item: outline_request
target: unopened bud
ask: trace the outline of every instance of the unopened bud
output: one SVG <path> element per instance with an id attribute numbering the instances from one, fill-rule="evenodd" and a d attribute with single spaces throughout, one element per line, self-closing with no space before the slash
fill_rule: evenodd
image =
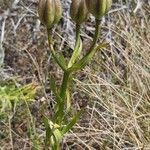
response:
<path id="1" fill-rule="evenodd" d="M 110 9 L 112 4 L 112 0 L 86 0 L 86 4 L 88 9 L 90 13 L 96 17 L 96 19 L 99 19 L 107 13 Z"/>
<path id="2" fill-rule="evenodd" d="M 38 11 L 39 17 L 41 21 L 47 28 L 51 28 L 54 24 L 58 23 L 58 22 L 60 19 L 62 15 L 62 8 L 60 0 L 39 0 Z"/>
<path id="3" fill-rule="evenodd" d="M 80 24 L 87 20 L 88 16 L 88 11 L 85 0 L 72 0 L 70 11 L 71 18 L 74 20 L 72 21 L 74 21 L 78 24 Z"/>

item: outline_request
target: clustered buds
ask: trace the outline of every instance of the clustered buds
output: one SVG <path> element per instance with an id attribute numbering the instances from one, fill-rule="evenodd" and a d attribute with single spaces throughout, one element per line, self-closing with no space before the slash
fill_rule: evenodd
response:
<path id="1" fill-rule="evenodd" d="M 52 27 L 54 24 L 58 23 L 62 15 L 62 8 L 60 0 L 39 0 L 38 10 L 39 16 L 39 17 L 41 21 L 48 29 Z"/>
<path id="2" fill-rule="evenodd" d="M 70 12 L 70 14 L 73 20 L 74 21 L 78 24 L 80 24 L 85 21 L 87 20 L 89 12 L 88 11 L 85 0 L 72 0 Z"/>
<path id="3" fill-rule="evenodd" d="M 86 0 L 86 4 L 90 13 L 96 17 L 96 19 L 99 19 L 107 13 L 110 9 L 112 4 L 112 0 Z"/>
<path id="4" fill-rule="evenodd" d="M 95 18 L 99 20 L 99 19 L 107 13 L 110 9 L 112 4 L 112 0 L 72 0 L 70 13 L 73 20 L 78 24 L 82 23 L 83 22 L 87 19 L 88 15 L 88 13 L 91 13 L 94 17 L 95 15 Z"/>
<path id="5" fill-rule="evenodd" d="M 84 22 L 88 18 L 88 14 L 90 13 L 97 19 L 99 19 L 107 13 L 110 9 L 112 4 L 112 0 L 72 0 L 70 12 L 71 17 L 76 24 L 80 24 Z M 48 28 L 50 28 L 59 21 L 62 15 L 62 8 L 60 0 L 39 0 L 38 11 L 41 22 Z"/>

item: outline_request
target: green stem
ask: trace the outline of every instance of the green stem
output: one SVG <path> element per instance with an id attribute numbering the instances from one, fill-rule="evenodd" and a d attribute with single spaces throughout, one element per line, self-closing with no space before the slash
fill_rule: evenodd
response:
<path id="1" fill-rule="evenodd" d="M 64 72 L 66 69 L 67 68 L 64 68 L 63 64 L 60 62 L 58 57 L 56 56 L 55 51 L 52 45 L 52 30 L 51 29 L 47 29 L 48 40 L 49 48 L 51 52 L 53 57 L 57 63 L 61 68 Z"/>
<path id="2" fill-rule="evenodd" d="M 60 106 L 60 112 L 61 110 L 60 118 L 60 122 L 61 122 L 64 116 L 64 110 L 66 99 L 66 93 L 68 89 L 69 80 L 70 76 L 71 73 L 67 71 L 65 72 L 64 73 L 63 79 L 61 87 L 60 96 L 62 100 L 62 102 Z"/>
<path id="3" fill-rule="evenodd" d="M 100 20 L 96 19 L 95 32 L 93 39 L 92 46 L 91 44 L 90 51 L 89 52 L 93 50 L 93 49 L 96 45 L 99 37 L 100 29 Z"/>
<path id="4" fill-rule="evenodd" d="M 79 49 L 80 45 L 80 28 L 81 28 L 80 24 L 76 24 L 76 41 L 74 50 L 71 58 L 68 64 L 68 68 L 72 66 L 75 62 L 76 60 L 79 56 L 82 49 L 81 50 Z"/>
<path id="5" fill-rule="evenodd" d="M 61 150 L 60 147 L 60 143 L 59 142 L 55 144 L 52 148 L 52 150 Z"/>
<path id="6" fill-rule="evenodd" d="M 71 73 L 67 71 L 65 72 L 64 73 L 63 80 L 60 93 L 60 98 L 61 96 L 62 100 L 65 100 L 66 96 L 66 93 L 68 86 L 70 74 Z"/>
<path id="7" fill-rule="evenodd" d="M 54 122 L 60 125 L 61 125 L 62 122 L 64 118 L 65 112 L 64 113 L 66 98 L 66 93 L 68 89 L 69 80 L 70 78 L 71 72 L 67 71 L 65 71 L 63 77 L 62 86 L 61 84 L 60 94 L 61 100 L 59 104 L 57 104 L 57 108 L 56 112 L 54 116 Z"/>
<path id="8" fill-rule="evenodd" d="M 82 69 L 91 59 L 97 50 L 97 49 L 96 45 L 99 37 L 100 27 L 100 22 L 97 18 L 96 20 L 96 28 L 95 26 L 96 30 L 95 28 L 95 34 L 94 35 L 92 44 L 88 52 L 81 60 L 76 63 L 71 67 L 68 69 L 68 70 L 72 72 L 72 71 L 76 71 Z"/>
<path id="9" fill-rule="evenodd" d="M 48 42 L 50 48 L 52 44 L 52 30 L 51 29 L 47 29 L 48 41 Z"/>
<path id="10" fill-rule="evenodd" d="M 76 46 L 79 41 L 80 35 L 80 31 L 81 25 L 80 24 L 76 24 L 76 44 L 75 44 Z"/>

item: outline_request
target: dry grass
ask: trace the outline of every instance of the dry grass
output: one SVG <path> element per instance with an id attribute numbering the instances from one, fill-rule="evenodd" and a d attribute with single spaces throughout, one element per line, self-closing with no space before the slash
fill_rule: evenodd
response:
<path id="1" fill-rule="evenodd" d="M 78 123 L 71 132 L 67 134 L 62 143 L 62 149 L 69 150 L 95 150 L 150 150 L 150 14 L 148 1 L 143 2 L 143 4 L 131 1 L 122 2 L 118 0 L 113 6 L 112 10 L 106 18 L 102 20 L 102 36 L 100 41 L 104 40 L 110 43 L 109 47 L 98 52 L 91 63 L 77 75 L 79 78 L 74 80 L 76 84 L 73 96 L 73 103 L 76 109 L 79 107 L 85 107 L 85 112 Z M 49 115 L 51 112 L 49 100 L 53 100 L 52 94 L 50 93 L 49 86 L 47 82 L 48 76 L 48 72 L 57 73 L 56 77 L 60 80 L 61 72 L 56 67 L 47 52 L 47 48 L 46 37 L 44 33 L 43 28 L 39 28 L 39 23 L 35 15 L 36 1 L 29 0 L 27 1 L 14 1 L 13 9 L 7 6 L 3 6 L 2 13 L 0 10 L 1 20 L 0 26 L 1 30 L 1 42 L 5 51 L 5 62 L 2 77 L 10 78 L 11 75 L 20 77 L 17 83 L 24 84 L 36 82 L 43 87 L 39 94 L 37 94 L 37 101 L 32 104 L 25 103 L 20 105 L 13 110 L 13 115 L 8 112 L 8 117 L 2 117 L 0 121 L 0 145 L 2 150 L 13 149 L 32 149 L 33 146 L 38 149 L 42 149 L 44 130 L 41 121 L 41 117 L 43 113 Z M 74 36 L 70 28 L 74 25 L 68 20 L 63 18 L 62 22 L 63 24 L 62 28 L 58 27 L 56 31 L 56 38 L 60 37 L 57 43 L 61 43 L 61 48 L 67 49 L 66 56 L 71 51 L 72 43 L 66 41 L 66 31 L 68 35 L 67 37 L 72 40 Z M 86 30 L 82 34 L 85 43 L 90 40 L 90 37 L 93 33 L 93 25 L 89 21 L 86 25 Z M 66 10 L 68 6 L 65 2 Z M 68 16 L 66 12 L 64 15 Z"/>

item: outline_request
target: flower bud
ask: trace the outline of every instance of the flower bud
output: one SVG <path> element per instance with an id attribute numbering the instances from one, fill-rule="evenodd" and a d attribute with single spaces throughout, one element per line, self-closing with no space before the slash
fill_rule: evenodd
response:
<path id="1" fill-rule="evenodd" d="M 48 29 L 52 27 L 54 24 L 58 23 L 62 15 L 62 8 L 60 0 L 39 0 L 38 11 L 39 17 L 41 21 Z"/>
<path id="2" fill-rule="evenodd" d="M 74 20 L 72 21 L 74 21 L 78 24 L 80 24 L 87 20 L 88 16 L 88 11 L 85 0 L 72 0 L 70 11 L 71 18 Z"/>
<path id="3" fill-rule="evenodd" d="M 96 17 L 96 19 L 99 19 L 107 13 L 110 9 L 112 4 L 112 0 L 86 0 L 86 4 L 88 9 L 90 13 Z"/>

